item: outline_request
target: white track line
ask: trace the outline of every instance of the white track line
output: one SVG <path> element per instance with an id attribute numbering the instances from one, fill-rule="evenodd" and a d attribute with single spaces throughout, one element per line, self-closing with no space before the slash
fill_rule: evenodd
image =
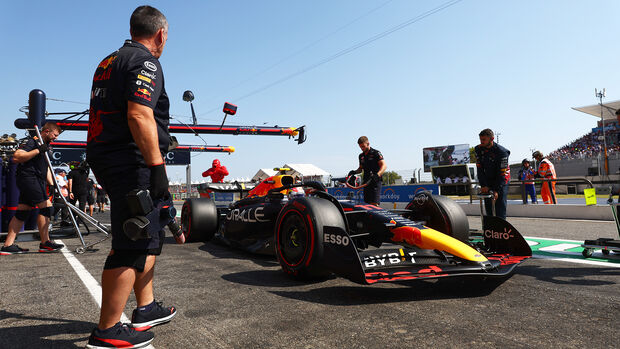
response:
<path id="1" fill-rule="evenodd" d="M 556 241 L 560 244 L 539 249 L 540 251 L 547 252 L 555 252 L 559 254 L 564 254 L 568 256 L 573 255 L 580 255 L 580 253 L 563 251 L 563 249 L 567 249 L 576 247 L 580 247 L 583 242 L 582 240 L 557 239 L 527 236 L 523 237 L 529 242 L 533 242 L 526 239 Z M 541 259 L 553 260 L 555 261 L 594 265 L 611 267 L 616 268 L 620 268 L 620 264 L 611 262 L 597 261 L 582 259 L 555 257 L 542 255 L 538 255 L 534 252 L 532 258 Z M 566 244 L 566 242 L 570 243 L 572 242 L 577 244 Z M 605 258 L 604 256 L 597 258 Z"/>
<path id="2" fill-rule="evenodd" d="M 586 260 L 582 259 L 562 258 L 553 257 L 549 256 L 537 255 L 533 255 L 532 258 L 537 259 L 543 259 L 556 261 L 563 262 L 568 262 L 572 263 L 585 264 L 601 266 L 609 267 L 614 268 L 620 268 L 620 264 L 616 263 L 597 261 Z"/>
<path id="3" fill-rule="evenodd" d="M 72 267 L 87 289 L 97 304 L 99 308 L 101 308 L 102 292 L 101 287 L 97 281 L 86 269 L 81 263 L 65 246 L 61 250 L 62 253 Z M 129 323 L 130 321 L 128 317 L 123 313 L 121 315 L 121 321 L 124 323 Z M 64 243 L 60 240 L 55 240 L 59 243 L 64 245 Z"/>
<path id="4" fill-rule="evenodd" d="M 99 308 L 101 308 L 102 292 L 101 287 L 95 279 L 86 269 L 73 254 L 69 251 L 65 245 L 61 250 L 62 253 L 79 277 L 97 304 Z M 129 318 L 123 313 L 121 315 L 121 322 L 126 323 L 130 322 Z M 146 349 L 155 349 L 153 345 L 151 344 L 143 348 Z M 60 240 L 55 240 L 59 243 L 64 245 L 64 243 Z"/>

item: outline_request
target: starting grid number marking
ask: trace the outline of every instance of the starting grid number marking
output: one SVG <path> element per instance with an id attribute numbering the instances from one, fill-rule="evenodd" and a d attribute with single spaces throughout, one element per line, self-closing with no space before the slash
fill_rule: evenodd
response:
<path id="1" fill-rule="evenodd" d="M 592 257 L 588 258 L 583 257 L 582 252 L 584 248 L 580 246 L 584 241 L 568 240 L 562 240 L 534 237 L 524 237 L 532 249 L 533 257 L 536 258 L 558 260 L 568 262 L 614 267 L 620 268 L 620 254 L 612 252 L 607 256 L 603 255 L 600 249 L 596 249 Z"/>

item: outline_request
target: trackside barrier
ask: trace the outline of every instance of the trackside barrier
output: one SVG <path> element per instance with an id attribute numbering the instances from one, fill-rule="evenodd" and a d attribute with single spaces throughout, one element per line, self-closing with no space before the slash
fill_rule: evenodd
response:
<path id="1" fill-rule="evenodd" d="M 425 184 L 423 185 L 401 185 L 383 186 L 381 192 L 381 202 L 402 203 L 409 203 L 417 193 L 421 191 L 428 191 L 434 194 L 439 194 L 439 188 L 437 184 Z M 363 202 L 363 189 L 353 189 L 345 187 L 331 187 L 327 189 L 328 193 L 340 200 L 344 200 L 348 199 L 354 201 Z"/>
<path id="2" fill-rule="evenodd" d="M 517 186 L 521 187 L 522 198 L 524 203 L 526 202 L 525 195 L 525 182 L 534 182 L 541 185 L 545 182 L 553 182 L 563 184 L 584 184 L 588 186 L 588 188 L 594 188 L 593 182 L 584 177 L 560 177 L 562 178 L 550 179 L 543 179 L 539 178 L 530 180 L 511 180 L 508 185 L 513 187 Z M 462 188 L 469 191 L 465 195 L 469 194 L 470 199 L 470 203 L 473 203 L 474 196 L 477 195 L 477 191 L 474 187 L 479 186 L 479 182 L 475 182 L 461 183 L 437 184 L 437 186 L 441 188 L 446 187 L 457 187 L 457 189 Z M 541 191 L 537 191 L 538 194 Z"/>
<path id="3" fill-rule="evenodd" d="M 545 182 L 554 182 L 557 184 L 586 184 L 590 188 L 594 188 L 593 182 L 584 177 L 561 177 L 563 178 L 549 179 L 541 179 L 541 178 L 529 180 L 511 180 L 509 184 L 511 186 L 520 186 L 521 188 L 522 200 L 525 205 L 527 201 L 526 199 L 525 182 L 535 182 L 535 185 L 538 184 L 542 185 Z M 540 193 L 539 189 L 536 193 Z"/>

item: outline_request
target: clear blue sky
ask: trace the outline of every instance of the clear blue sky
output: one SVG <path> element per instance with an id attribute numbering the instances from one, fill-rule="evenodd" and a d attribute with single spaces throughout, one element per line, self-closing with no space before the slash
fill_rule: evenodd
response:
<path id="1" fill-rule="evenodd" d="M 422 167 L 422 147 L 478 142 L 477 133 L 487 126 L 500 133 L 499 142 L 511 150 L 512 164 L 530 155 L 531 147 L 547 153 L 588 132 L 597 120 L 569 108 L 596 103 L 594 88 L 606 87 L 609 101 L 620 99 L 619 36 L 620 1 L 463 1 L 305 73 L 246 98 L 239 98 L 314 64 L 447 2 L 443 1 L 384 0 L 230 1 L 161 1 L 149 2 L 167 16 L 170 26 L 168 43 L 161 59 L 172 113 L 188 123 L 191 110 L 181 97 L 184 90 L 191 89 L 196 97 L 194 104 L 201 123 L 219 123 L 223 115 L 220 108 L 226 100 L 239 105 L 238 115 L 227 120 L 227 124 L 296 126 L 307 125 L 308 141 L 302 146 L 282 137 L 204 135 L 209 144 L 233 145 L 238 150 L 231 155 L 205 153 L 192 157 L 193 179 L 197 179 L 216 156 L 228 167 L 232 178 L 252 176 L 259 168 L 295 163 L 312 163 L 339 177 L 357 166 L 357 137 L 367 134 L 372 146 L 382 151 L 390 170 L 411 170 Z M 86 110 L 93 72 L 99 61 L 129 38 L 129 16 L 135 7 L 145 3 L 132 1 L 3 1 L 0 7 L 0 27 L 3 33 L 2 82 L 0 89 L 0 110 L 5 132 L 15 132 L 13 120 L 21 116 L 17 109 L 26 104 L 28 92 L 36 87 L 45 91 L 48 97 L 83 103 L 79 104 L 48 101 L 48 112 Z M 183 167 L 168 167 L 171 180 L 184 180 Z M 86 140 L 84 132 L 64 132 L 62 140 Z M 183 134 L 181 144 L 202 144 L 200 138 Z"/>

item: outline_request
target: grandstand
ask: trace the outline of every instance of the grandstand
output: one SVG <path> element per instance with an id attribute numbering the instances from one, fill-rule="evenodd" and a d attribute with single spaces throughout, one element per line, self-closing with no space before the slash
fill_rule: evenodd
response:
<path id="1" fill-rule="evenodd" d="M 554 163 L 558 176 L 595 176 L 605 174 L 604 161 L 604 145 L 607 144 L 607 151 L 609 175 L 615 175 L 620 173 L 620 126 L 619 121 L 615 114 L 616 110 L 620 108 L 620 101 L 614 101 L 606 103 L 574 108 L 573 109 L 587 114 L 605 120 L 604 125 L 601 120 L 590 132 L 566 145 L 548 154 L 548 158 Z"/>
<path id="2" fill-rule="evenodd" d="M 602 127 L 599 125 L 583 136 L 552 152 L 547 156 L 554 164 L 557 172 L 559 176 L 593 176 L 598 175 L 600 167 L 600 173 L 604 173 L 603 148 L 604 147 Z M 620 164 L 620 143 L 618 139 L 620 136 L 620 126 L 616 120 L 605 124 L 605 133 L 610 175 L 617 174 Z"/>

